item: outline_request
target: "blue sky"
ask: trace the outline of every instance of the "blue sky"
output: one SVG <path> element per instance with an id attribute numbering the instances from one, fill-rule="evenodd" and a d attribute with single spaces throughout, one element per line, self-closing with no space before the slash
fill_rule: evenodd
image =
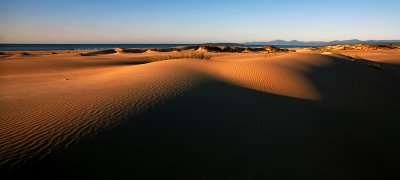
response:
<path id="1" fill-rule="evenodd" d="M 320 40 L 327 41 L 331 40 L 360 39 L 400 39 L 400 0 L 333 0 L 329 1 L 315 0 L 241 0 L 197 0 L 193 1 L 185 0 L 117 0 L 113 1 L 105 0 L 0 0 L 0 43 L 189 43 L 266 41 L 279 39 L 311 41 Z"/>

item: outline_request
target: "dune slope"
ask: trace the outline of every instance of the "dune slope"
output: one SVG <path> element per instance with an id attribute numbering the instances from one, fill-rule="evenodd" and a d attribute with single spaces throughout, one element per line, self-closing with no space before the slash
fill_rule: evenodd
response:
<path id="1" fill-rule="evenodd" d="M 285 176 L 294 178 L 327 177 L 345 179 L 365 179 L 395 175 L 395 161 L 399 158 L 395 141 L 400 135 L 397 130 L 400 126 L 396 120 L 400 111 L 398 94 L 400 86 L 393 74 L 359 65 L 337 57 L 306 53 L 294 53 L 273 55 L 253 54 L 227 54 L 214 54 L 212 60 L 170 60 L 145 64 L 135 64 L 145 60 L 142 55 L 101 55 L 87 59 L 80 57 L 62 57 L 55 63 L 43 57 L 8 57 L 0 61 L 2 69 L 0 76 L 0 110 L 2 115 L 0 121 L 1 170 L 11 176 L 65 177 L 70 178 L 83 177 L 94 178 L 152 177 L 197 178 L 227 177 L 241 179 L 250 176 L 272 178 Z M 26 62 L 34 64 L 35 68 L 21 70 Z M 377 167 L 375 163 L 382 163 L 385 167 Z"/>

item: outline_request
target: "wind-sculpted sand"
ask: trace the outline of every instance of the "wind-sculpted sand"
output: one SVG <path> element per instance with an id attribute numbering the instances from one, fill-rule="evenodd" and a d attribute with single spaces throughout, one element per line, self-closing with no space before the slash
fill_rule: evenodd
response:
<path id="1" fill-rule="evenodd" d="M 400 49 L 398 50 L 387 51 L 383 50 L 368 50 L 370 51 L 364 50 L 366 51 L 355 50 L 339 51 L 340 54 L 342 54 L 350 56 L 359 56 L 357 57 L 368 59 L 368 60 L 380 62 L 394 64 L 400 64 L 400 57 L 399 55 Z"/>
<path id="2" fill-rule="evenodd" d="M 190 171 L 209 177 L 222 177 L 219 171 L 230 167 L 244 172 L 237 177 L 245 177 L 248 173 L 264 175 L 271 172 L 264 169 L 266 165 L 261 165 L 252 170 L 244 168 L 247 162 L 251 164 L 248 168 L 255 166 L 252 162 L 265 163 L 269 159 L 273 162 L 278 162 L 276 154 L 260 149 L 282 147 L 282 152 L 288 152 L 287 145 L 299 142 L 306 143 L 299 146 L 298 159 L 293 163 L 301 165 L 300 159 L 309 157 L 306 152 L 318 151 L 318 157 L 324 159 L 323 148 L 313 143 L 327 138 L 327 142 L 338 143 L 331 128 L 342 127 L 345 134 L 360 133 L 360 137 L 348 137 L 357 143 L 362 141 L 376 143 L 376 139 L 370 139 L 371 133 L 360 129 L 354 122 L 334 121 L 335 118 L 351 120 L 351 115 L 366 128 L 376 124 L 375 138 L 384 139 L 390 134 L 392 138 L 400 136 L 392 130 L 399 127 L 399 123 L 391 121 L 400 113 L 399 99 L 400 85 L 390 74 L 346 61 L 337 57 L 309 52 L 266 54 L 209 53 L 211 60 L 180 59 L 148 63 L 149 56 L 169 55 L 164 52 L 125 54 L 120 50 L 113 54 L 97 54 L 88 57 L 75 54 L 38 55 L 32 56 L 17 55 L 0 57 L 0 167 L 7 177 L 30 175 L 34 172 L 41 171 L 37 176 L 52 177 L 56 174 L 73 178 L 81 174 L 89 178 L 92 170 L 79 169 L 88 166 L 97 171 L 110 171 L 103 178 L 110 177 L 115 172 L 121 176 L 130 171 L 138 173 L 134 177 L 152 177 L 166 168 L 172 177 L 186 177 Z M 341 177 L 347 174 L 337 162 L 334 166 L 328 165 L 316 171 L 326 175 Z M 319 163 L 324 164 L 324 160 L 304 161 L 307 173 Z M 167 155 L 161 156 L 164 151 L 177 158 L 169 167 L 162 166 L 164 162 L 170 162 Z M 273 136 L 281 140 L 283 132 L 294 139 L 287 139 L 275 145 Z M 382 126 L 376 123 L 391 124 L 384 135 L 381 130 Z M 116 158 L 125 157 L 126 161 L 109 160 L 111 153 Z M 91 156 L 108 158 L 91 163 Z M 367 111 L 383 113 L 381 120 Z M 224 137 L 219 144 L 207 144 L 220 137 Z M 350 168 L 350 174 L 355 171 L 350 177 L 358 177 L 358 171 Z M 219 161 L 214 154 L 219 148 L 222 153 Z M 126 170 L 123 174 L 111 166 L 122 167 Z M 240 145 L 246 150 L 232 154 Z M 185 167 L 191 169 L 181 173 L 176 169 Z M 322 134 L 312 133 L 324 128 L 328 129 Z M 323 122 L 335 124 L 329 128 L 326 124 L 315 125 Z M 140 166 L 141 162 L 146 165 L 153 163 L 154 167 Z M 191 159 L 199 163 L 190 163 L 182 159 Z M 290 147 L 290 157 L 297 150 Z M 203 159 L 214 163 L 208 167 Z M 336 134 L 339 140 L 348 136 Z M 231 159 L 241 158 L 236 165 Z M 144 158 L 151 154 L 160 158 Z M 253 137 L 251 129 L 260 134 Z M 248 150 L 254 151 L 252 157 L 248 156 Z M 198 141 L 197 136 L 209 138 Z M 125 140 L 126 146 L 118 148 Z M 282 162 L 289 163 L 282 155 Z M 275 120 L 271 125 L 262 125 Z M 135 165 L 127 165 L 128 160 Z M 76 164 L 75 168 L 66 164 Z M 310 124 L 313 119 L 320 120 Z M 203 146 L 204 141 L 210 149 Z M 329 156 L 336 153 L 328 151 Z M 274 127 L 282 130 L 275 132 Z M 294 140 L 300 137 L 305 139 Z"/>
<path id="3" fill-rule="evenodd" d="M 154 63 L 144 68 L 132 66 L 131 67 L 121 66 L 115 67 L 78 70 L 69 69 L 69 73 L 48 73 L 9 75 L 2 78 L 2 95 L 1 110 L 2 114 L 1 129 L 2 164 L 18 165 L 34 158 L 39 158 L 49 153 L 56 148 L 64 148 L 74 141 L 81 137 L 95 133 L 97 129 L 110 127 L 134 116 L 154 104 L 178 95 L 198 83 L 202 76 L 187 70 L 181 69 L 177 66 L 169 66 L 164 63 Z"/>

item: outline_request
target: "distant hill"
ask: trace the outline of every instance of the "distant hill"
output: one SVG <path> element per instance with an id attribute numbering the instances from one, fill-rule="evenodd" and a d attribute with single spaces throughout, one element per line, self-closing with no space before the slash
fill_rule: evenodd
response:
<path id="1" fill-rule="evenodd" d="M 293 40 L 292 41 L 278 40 L 263 42 L 249 42 L 241 43 L 244 45 L 278 45 L 297 46 L 323 46 L 327 45 L 344 44 L 360 44 L 379 45 L 396 44 L 400 44 L 400 40 L 370 40 L 362 41 L 357 39 L 354 39 L 350 40 L 337 40 L 328 42 L 322 41 L 308 41 L 308 42 Z"/>

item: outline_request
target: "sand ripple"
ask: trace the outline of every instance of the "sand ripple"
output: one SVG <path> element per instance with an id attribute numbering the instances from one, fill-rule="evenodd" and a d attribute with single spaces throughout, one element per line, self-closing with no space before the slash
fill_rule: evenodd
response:
<path id="1" fill-rule="evenodd" d="M 240 61 L 234 58 L 218 57 L 213 61 L 191 60 L 173 60 L 133 66 L 118 66 L 102 67 L 98 69 L 82 69 L 77 72 L 77 76 L 68 81 L 61 81 L 58 73 L 20 74 L 13 76 L 7 75 L 2 78 L 0 111 L 2 115 L 0 119 L 0 167 L 18 167 L 41 159 L 50 154 L 59 152 L 85 137 L 93 137 L 97 133 L 122 124 L 126 121 L 133 120 L 142 113 L 172 98 L 182 95 L 201 84 L 211 81 L 223 81 L 238 86 L 257 90 L 263 92 L 311 100 L 317 100 L 321 99 L 319 92 L 315 89 L 305 76 L 309 66 L 326 64 L 322 56 L 316 57 L 310 55 L 296 56 L 289 55 L 272 57 L 258 56 L 252 58 L 249 54 L 247 59 L 239 56 Z M 315 61 L 304 61 L 315 58 Z"/>

